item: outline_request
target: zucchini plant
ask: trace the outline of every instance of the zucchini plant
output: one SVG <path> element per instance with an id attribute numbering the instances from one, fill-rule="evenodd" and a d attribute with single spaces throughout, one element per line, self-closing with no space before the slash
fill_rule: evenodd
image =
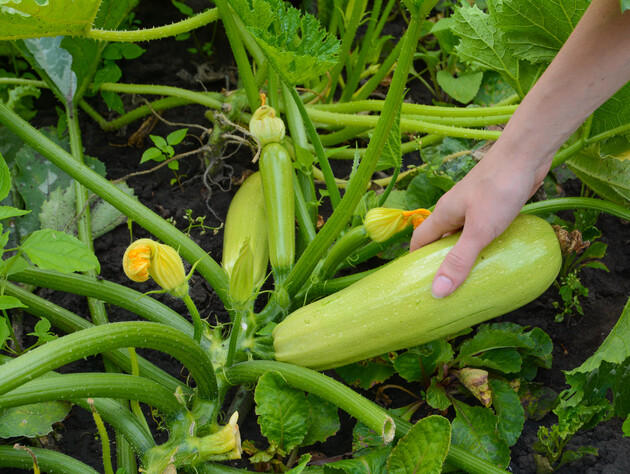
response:
<path id="1" fill-rule="evenodd" d="M 375 472 L 411 472 L 421 460 L 429 473 L 451 468 L 480 473 L 502 472 L 510 463 L 509 449 L 519 434 L 505 427 L 520 418 L 518 395 L 505 376 L 521 370 L 498 363 L 505 353 L 528 368 L 548 364 L 548 343 L 540 331 L 497 325 L 480 326 L 476 337 L 459 345 L 457 358 L 449 357 L 448 342 L 477 324 L 533 301 L 552 284 L 562 265 L 558 241 L 548 222 L 534 215 L 586 207 L 628 219 L 627 199 L 618 202 L 624 184 L 583 164 L 579 154 L 601 149 L 613 136 L 625 141 L 630 118 L 606 104 L 555 157 L 554 166 L 565 162 L 596 185 L 601 198 L 562 198 L 528 204 L 515 222 L 482 253 L 467 283 L 442 301 L 431 298 L 428 286 L 440 261 L 459 236 L 453 235 L 381 266 L 372 256 L 400 254 L 411 224 L 419 226 L 439 197 L 474 165 L 474 153 L 501 134 L 490 126 L 505 123 L 550 57 L 533 58 L 516 45 L 528 44 L 504 15 L 516 2 L 488 2 L 488 10 L 466 6 L 454 7 L 451 33 L 461 39 L 455 49 L 460 64 L 483 65 L 481 91 L 498 78 L 514 93 L 508 104 L 480 98 L 469 108 L 408 103 L 405 99 L 416 52 L 428 48 L 421 40 L 433 22 L 437 0 L 319 2 L 317 17 L 276 0 L 216 0 L 215 6 L 164 27 L 124 30 L 136 1 L 89 0 L 80 11 L 66 0 L 43 5 L 24 2 L 0 10 L 0 37 L 33 68 L 40 78 L 2 77 L 3 84 L 51 89 L 68 126 L 69 146 L 58 143 L 24 119 L 15 99 L 0 102 L 2 134 L 13 137 L 2 151 L 14 167 L 30 147 L 71 179 L 78 238 L 54 231 L 28 228 L 26 239 L 3 252 L 0 339 L 7 356 L 0 367 L 0 408 L 6 411 L 55 402 L 89 409 L 101 434 L 104 473 L 114 473 L 104 421 L 117 433 L 115 464 L 119 472 L 237 472 L 250 466 L 238 460 L 246 453 L 255 468 L 278 472 L 351 472 L 357 464 L 372 466 Z M 200 137 L 203 152 L 237 138 L 261 152 L 254 170 L 234 196 L 226 219 L 221 261 L 130 193 L 104 178 L 104 171 L 84 156 L 79 112 L 110 132 L 146 116 L 191 104 L 203 105 L 214 128 Z M 228 95 L 161 85 L 110 83 L 97 74 L 106 44 L 131 43 L 198 31 L 217 21 L 223 26 L 239 75 L 239 88 Z M 334 367 L 342 374 L 356 362 L 392 361 L 385 372 L 409 375 L 408 358 L 429 360 L 435 356 L 426 391 L 428 416 L 410 422 L 415 411 L 389 411 L 322 371 Z M 93 246 L 91 193 L 99 197 L 154 238 L 133 240 L 121 261 L 125 273 L 138 284 L 152 278 L 166 293 L 183 301 L 189 313 L 182 315 L 145 293 L 100 278 Z M 331 438 L 339 429 L 338 408 L 361 422 L 357 429 L 372 436 L 369 452 L 354 451 L 353 458 L 318 467 L 304 448 Z M 83 462 L 43 449 L 18 450 L 1 445 L 0 467 L 92 472 Z M 225 309 L 226 319 L 214 326 L 197 310 L 187 281 L 194 274 L 209 284 Z M 98 111 L 96 92 L 164 96 L 107 121 Z M 597 395 L 612 384 L 593 361 L 573 374 L 574 387 L 589 387 L 589 392 L 566 394 L 563 404 Z M 91 321 L 28 291 L 33 286 L 68 292 L 88 297 Z M 35 328 L 37 346 L 24 351 L 12 330 L 8 311 L 18 307 L 46 322 Z M 191 375 L 186 384 L 136 353 L 136 348 L 153 349 L 177 358 Z M 462 402 L 446 389 L 454 376 L 481 400 L 490 396 L 494 412 Z M 65 365 L 92 355 L 103 357 L 103 373 L 63 374 Z M 240 424 L 251 415 L 252 400 L 266 447 L 241 438 Z M 154 406 L 169 434 L 159 442 L 151 431 L 139 403 Z M 404 33 L 395 45 L 381 33 L 394 11 L 405 25 Z M 0 159 L 0 197 L 8 196 L 13 178 L 4 159 Z M 619 399 L 622 379 L 614 379 L 613 412 L 627 418 L 629 409 Z M 109 323 L 109 307 L 122 307 L 140 320 Z M 606 348 L 598 356 L 614 369 L 629 357 Z M 183 136 L 181 130 L 157 145 L 165 159 Z M 15 201 L 0 217 L 19 221 L 28 212 Z M 419 150 L 424 162 L 406 171 L 402 156 Z M 331 159 L 351 160 L 348 179 L 341 179 Z M 499 62 L 495 50 L 477 47 L 487 41 L 497 42 L 509 62 Z M 493 369 L 483 396 L 475 383 L 484 369 Z M 484 22 L 500 25 L 504 19 L 510 30 L 475 28 Z M 349 270 L 362 262 L 370 267 L 361 273 Z M 368 19 L 363 37 L 358 35 L 363 18 Z M 571 29 L 557 16 L 563 35 Z M 67 334 L 53 338 L 50 328 Z M 614 337 L 626 337 L 622 325 Z M 444 416 L 451 405 L 456 415 Z"/>

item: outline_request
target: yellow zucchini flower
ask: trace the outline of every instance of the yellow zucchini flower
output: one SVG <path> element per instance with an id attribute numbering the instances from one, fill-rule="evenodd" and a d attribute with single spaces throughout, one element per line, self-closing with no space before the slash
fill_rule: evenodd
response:
<path id="1" fill-rule="evenodd" d="M 413 224 L 414 229 L 419 226 L 430 213 L 430 211 L 423 209 L 418 209 L 410 211 L 404 211 L 400 209 L 377 207 L 368 211 L 364 220 L 364 225 L 366 232 L 371 239 L 376 242 L 384 242 L 409 226 Z"/>
<path id="2" fill-rule="evenodd" d="M 144 282 L 150 277 L 154 279 L 157 284 L 173 296 L 181 298 L 188 294 L 188 284 L 182 260 L 176 250 L 167 245 L 156 242 L 150 239 L 138 239 L 127 248 L 123 257 L 123 268 L 126 275 L 132 280 L 138 282 Z"/>

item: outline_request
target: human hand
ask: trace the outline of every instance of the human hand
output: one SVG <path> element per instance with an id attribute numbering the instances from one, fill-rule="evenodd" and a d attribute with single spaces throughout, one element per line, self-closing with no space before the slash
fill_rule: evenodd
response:
<path id="1" fill-rule="evenodd" d="M 463 228 L 461 237 L 444 259 L 433 280 L 432 293 L 435 298 L 442 298 L 454 292 L 467 278 L 478 255 L 484 247 L 505 230 L 520 211 L 524 203 L 536 192 L 549 168 L 550 159 L 541 160 L 513 159 L 501 152 L 497 143 L 469 173 L 438 201 L 432 214 L 414 231 L 409 249 L 413 251 L 444 236 L 455 232 Z"/>

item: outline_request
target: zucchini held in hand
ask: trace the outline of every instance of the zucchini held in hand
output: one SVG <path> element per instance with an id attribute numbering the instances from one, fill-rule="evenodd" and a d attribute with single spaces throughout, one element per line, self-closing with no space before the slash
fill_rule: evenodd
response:
<path id="1" fill-rule="evenodd" d="M 402 257 L 337 293 L 298 309 L 276 326 L 273 332 L 275 356 L 277 360 L 321 370 L 333 368 L 390 352 L 412 347 L 446 336 L 516 309 L 537 298 L 553 283 L 561 267 L 561 254 L 557 237 L 551 226 L 543 219 L 530 215 L 519 215 L 507 230 L 481 252 L 467 280 L 452 294 L 442 299 L 435 299 L 431 294 L 432 280 L 442 261 L 461 234 L 449 236 Z"/>

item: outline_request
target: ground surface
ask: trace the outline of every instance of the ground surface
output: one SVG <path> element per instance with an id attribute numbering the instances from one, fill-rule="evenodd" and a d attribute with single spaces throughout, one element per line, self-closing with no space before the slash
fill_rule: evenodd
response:
<path id="1" fill-rule="evenodd" d="M 604 261 L 611 273 L 586 269 L 583 274 L 583 281 L 590 291 L 588 299 L 583 300 L 584 316 L 571 318 L 565 323 L 554 323 L 555 310 L 550 304 L 557 299 L 557 292 L 552 289 L 539 299 L 503 318 L 524 325 L 540 327 L 550 335 L 554 343 L 553 369 L 539 372 L 538 380 L 558 392 L 566 387 L 563 372 L 579 365 L 594 352 L 616 322 L 630 293 L 630 256 L 626 250 L 630 240 L 630 225 L 615 218 L 601 215 L 598 226 L 603 232 L 603 241 L 609 244 L 607 256 Z M 202 156 L 192 156 L 180 162 L 181 185 L 170 185 L 173 173 L 165 168 L 126 180 L 140 200 L 151 209 L 166 218 L 173 218 L 176 226 L 183 230 L 187 229 L 186 210 L 191 210 L 193 217 L 206 216 L 205 225 L 219 228 L 235 190 L 230 188 L 229 175 L 240 176 L 245 170 L 257 168 L 250 162 L 251 154 L 246 150 L 242 150 L 223 161 L 224 166 L 213 179 L 214 184 L 204 180 L 205 162 Z M 198 90 L 235 86 L 229 80 L 229 62 L 220 56 L 222 49 L 218 45 L 208 65 L 214 70 L 226 75 L 227 82 L 188 82 L 185 78 L 196 73 L 204 58 L 185 53 L 185 48 L 192 45 L 192 40 L 182 43 L 164 40 L 143 45 L 148 51 L 129 68 L 122 64 L 124 74 L 121 82 L 176 85 Z M 621 436 L 620 420 L 612 420 L 592 430 L 578 435 L 569 446 L 592 445 L 599 449 L 599 457 L 589 456 L 561 470 L 566 473 L 630 473 L 630 440 Z M 136 171 L 149 169 L 151 165 L 138 165 L 143 149 L 131 147 L 116 147 L 111 144 L 124 144 L 140 123 L 136 123 L 117 133 L 105 133 L 86 117 L 82 117 L 83 143 L 87 154 L 97 157 L 106 163 L 109 179 L 118 179 Z M 100 450 L 91 416 L 76 407 L 59 430 L 60 438 L 57 442 L 61 450 L 75 456 L 101 471 Z M 96 240 L 95 247 L 102 266 L 102 277 L 113 281 L 124 282 L 120 262 L 130 234 L 124 225 Z M 530 473 L 535 471 L 531 449 L 539 424 L 550 425 L 555 421 L 553 415 L 549 415 L 539 422 L 527 421 L 523 435 L 512 451 L 512 472 Z M 198 277 L 192 284 L 192 297 L 197 302 L 201 314 L 212 322 L 225 319 L 225 311 L 209 286 Z M 210 127 L 201 107 L 189 106 L 165 112 L 164 118 L 172 122 Z M 170 2 L 143 2 L 137 14 L 145 26 L 164 23 L 170 17 L 159 12 L 170 8 Z M 222 231 L 202 233 L 200 229 L 192 229 L 191 235 L 214 259 L 221 260 Z M 339 434 L 322 448 L 328 456 L 342 455 L 348 450 L 352 420 L 344 417 L 345 425 Z M 80 300 L 44 291 L 42 295 L 87 317 L 87 305 Z M 180 376 L 178 367 L 166 356 L 151 354 L 151 358 L 175 375 Z M 255 423 L 248 421 L 242 427 L 242 437 L 255 436 Z M 152 133 L 164 135 L 177 128 L 160 122 Z M 113 321 L 128 318 L 128 314 L 111 307 L 110 317 Z M 175 300 L 163 300 L 186 315 L 185 308 Z M 198 144 L 192 137 L 184 143 L 183 148 L 194 149 Z M 144 230 L 134 226 L 134 237 L 148 236 Z M 148 3 L 163 5 L 163 9 L 149 11 Z M 43 123 L 52 119 L 43 112 L 37 120 Z M 98 359 L 84 362 L 90 366 L 99 366 Z M 233 145 L 224 150 L 225 155 L 237 150 Z M 199 135 L 201 130 L 191 128 L 192 133 Z"/>

